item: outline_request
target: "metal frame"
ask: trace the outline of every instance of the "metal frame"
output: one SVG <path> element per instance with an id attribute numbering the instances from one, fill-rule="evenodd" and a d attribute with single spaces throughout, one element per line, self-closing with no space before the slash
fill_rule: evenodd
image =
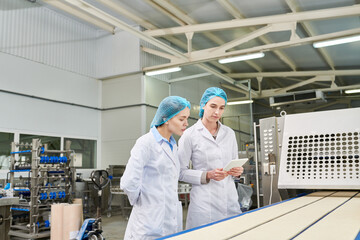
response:
<path id="1" fill-rule="evenodd" d="M 50 235 L 50 228 L 42 225 L 45 223 L 39 223 L 40 214 L 50 215 L 51 204 L 61 202 L 72 203 L 75 190 L 75 168 L 69 166 L 73 160 L 73 152 L 70 148 L 71 142 L 66 140 L 64 151 L 58 150 L 48 150 L 46 145 L 42 144 L 40 139 L 33 139 L 31 144 L 21 144 L 13 142 L 11 147 L 10 186 L 15 195 L 22 195 L 21 192 L 30 192 L 29 197 L 22 197 L 29 200 L 12 206 L 12 212 L 25 211 L 29 216 L 29 224 L 17 223 L 14 218 L 10 227 L 9 236 L 14 236 L 31 239 L 49 237 Z M 63 155 L 67 158 L 67 162 L 47 163 L 39 162 L 42 156 L 49 155 Z M 15 172 L 24 172 L 28 174 L 31 184 L 18 186 L 15 176 Z M 18 157 L 24 155 L 32 156 L 27 160 L 25 164 L 19 161 Z M 50 193 L 57 193 L 54 199 L 50 198 Z M 59 192 L 65 192 L 65 197 L 59 197 Z M 32 150 L 19 150 L 30 146 Z M 40 196 L 45 193 L 48 195 L 45 199 Z M 60 181 L 57 187 L 53 185 L 56 181 Z"/>

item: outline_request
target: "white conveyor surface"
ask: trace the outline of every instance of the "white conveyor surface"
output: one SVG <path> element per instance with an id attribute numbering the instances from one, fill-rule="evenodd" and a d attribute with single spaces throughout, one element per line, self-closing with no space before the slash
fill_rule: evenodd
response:
<path id="1" fill-rule="evenodd" d="M 277 240 L 286 239 L 340 239 L 344 240 L 351 239 L 360 239 L 360 193 L 357 191 L 322 191 L 293 199 L 288 200 L 259 209 L 247 212 L 238 216 L 185 231 L 165 237 L 159 239 L 184 240 L 194 240 L 201 239 L 214 240 L 227 239 L 235 240 L 244 239 L 248 240 L 257 239 Z"/>

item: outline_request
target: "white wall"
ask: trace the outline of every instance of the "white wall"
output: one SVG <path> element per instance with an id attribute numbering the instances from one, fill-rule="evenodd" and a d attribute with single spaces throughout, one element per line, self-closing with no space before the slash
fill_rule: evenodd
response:
<path id="1" fill-rule="evenodd" d="M 76 21 L 76 18 L 60 12 L 52 7 L 39 1 L 33 3 L 25 0 L 0 0 L 0 51 L 6 53 L 23 58 L 68 71 L 95 78 L 104 78 L 130 72 L 140 71 L 140 40 L 127 32 L 119 31 L 114 34 L 98 28 L 91 24 L 80 20 Z"/>
<path id="2" fill-rule="evenodd" d="M 45 100 L 50 99 L 63 102 L 89 106 L 97 109 L 101 104 L 101 82 L 95 79 L 56 68 L 0 52 L 0 64 L 2 68 L 1 72 L 0 89 L 0 103 L 1 114 L 0 123 L 0 131 L 66 137 L 99 140 L 101 135 L 100 129 L 101 113 L 99 110 L 73 105 L 50 101 Z M 98 159 L 97 166 L 100 166 L 99 160 L 101 151 L 101 142 L 98 140 L 97 159 Z M 33 98 L 21 95 L 13 94 L 15 93 L 30 95 L 39 98 Z M 13 93 L 4 92 L 8 91 Z"/>
<path id="3" fill-rule="evenodd" d="M 96 58 L 96 78 L 106 78 L 110 76 L 113 76 L 141 71 L 140 60 L 140 39 L 124 31 L 119 31 L 114 35 L 106 33 L 102 33 L 99 37 L 97 41 Z"/>
<path id="4" fill-rule="evenodd" d="M 79 22 L 46 7 L 39 1 L 32 3 L 30 1 L 16 0 L 0 0 L 0 37 L 1 35 L 0 47 L 1 51 L 7 53 L 51 66 L 89 76 L 96 76 L 96 71 L 95 64 L 96 54 L 95 50 L 98 31 L 95 27 Z"/>
<path id="5" fill-rule="evenodd" d="M 170 85 L 166 82 L 147 76 L 144 77 L 145 85 L 145 99 L 146 103 L 154 107 L 146 107 L 146 116 L 144 120 L 145 122 L 145 132 L 149 131 L 150 127 L 150 125 L 154 117 L 157 110 L 157 108 L 162 100 L 166 97 L 169 96 L 169 89 Z"/>
<path id="6" fill-rule="evenodd" d="M 94 107 L 99 107 L 100 103 L 99 99 L 101 82 L 93 78 L 71 72 L 28 60 L 8 54 L 0 52 L 1 76 L 0 89 L 46 98 L 63 101 Z"/>
<path id="7" fill-rule="evenodd" d="M 61 101 L 94 107 L 98 107 L 100 104 L 99 100 L 101 84 L 98 80 L 65 71 L 21 58 L 6 54 L 0 52 L 0 64 L 2 68 L 1 74 L 0 89 L 8 91 Z M 0 105 L 3 113 L 0 119 L 0 127 L 13 130 L 42 133 L 47 133 L 96 138 L 99 136 L 100 112 L 96 110 L 59 103 L 21 96 L 8 93 L 0 92 Z"/>
<path id="8" fill-rule="evenodd" d="M 131 149 L 137 138 L 144 134 L 144 125 L 145 107 L 141 106 L 127 107 L 131 105 L 144 103 L 144 86 L 142 74 L 135 74 L 102 81 L 102 103 L 103 101 L 102 107 L 106 109 L 126 106 L 125 107 L 111 110 L 102 111 L 101 131 L 102 133 L 102 154 L 101 158 L 103 167 L 110 165 L 116 165 L 126 164 L 129 158 Z"/>

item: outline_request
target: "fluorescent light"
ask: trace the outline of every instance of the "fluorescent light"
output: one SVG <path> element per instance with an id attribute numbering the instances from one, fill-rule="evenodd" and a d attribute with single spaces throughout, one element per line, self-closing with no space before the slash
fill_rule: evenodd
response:
<path id="1" fill-rule="evenodd" d="M 261 52 L 262 53 L 258 53 L 243 55 L 234 57 L 226 58 L 218 60 L 218 62 L 222 64 L 227 63 L 241 61 L 248 60 L 252 59 L 261 58 L 265 56 L 265 54 Z"/>
<path id="2" fill-rule="evenodd" d="M 245 101 L 240 101 L 228 102 L 227 105 L 235 105 L 244 104 L 248 104 L 253 103 L 253 100 L 243 100 Z"/>
<path id="3" fill-rule="evenodd" d="M 352 89 L 350 90 L 345 90 L 345 93 L 348 94 L 356 93 L 360 93 L 360 89 Z"/>
<path id="4" fill-rule="evenodd" d="M 336 45 L 353 42 L 358 41 L 360 41 L 360 35 L 356 35 L 354 36 L 346 37 L 323 41 L 313 43 L 313 47 L 315 48 L 319 48 Z"/>
<path id="5" fill-rule="evenodd" d="M 162 74 L 174 72 L 180 71 L 181 69 L 180 67 L 176 67 L 174 68 L 170 68 L 158 70 L 146 72 L 145 75 L 150 76 Z"/>

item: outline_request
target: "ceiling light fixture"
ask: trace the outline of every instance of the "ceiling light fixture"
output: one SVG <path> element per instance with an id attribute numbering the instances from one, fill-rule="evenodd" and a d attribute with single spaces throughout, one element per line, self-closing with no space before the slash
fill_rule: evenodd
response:
<path id="1" fill-rule="evenodd" d="M 175 68 L 170 68 L 158 70 L 146 72 L 145 75 L 150 76 L 162 74 L 174 72 L 180 71 L 182 69 L 179 67 L 173 67 Z"/>
<path id="2" fill-rule="evenodd" d="M 240 101 L 228 102 L 227 105 L 236 105 L 245 104 L 249 104 L 253 103 L 253 100 L 243 100 L 245 101 Z"/>
<path id="3" fill-rule="evenodd" d="M 233 57 L 228 58 L 220 59 L 217 61 L 222 64 L 227 63 L 241 61 L 243 61 L 252 59 L 261 58 L 265 56 L 265 54 L 261 52 L 260 53 L 256 53 L 244 55 Z"/>
<path id="4" fill-rule="evenodd" d="M 345 93 L 348 94 L 356 93 L 360 93 L 360 89 L 351 89 L 349 90 L 345 90 Z"/>
<path id="5" fill-rule="evenodd" d="M 315 48 L 319 48 L 336 45 L 348 43 L 358 41 L 360 41 L 360 35 L 356 35 L 348 37 L 333 39 L 331 40 L 321 41 L 313 43 L 313 47 Z"/>

